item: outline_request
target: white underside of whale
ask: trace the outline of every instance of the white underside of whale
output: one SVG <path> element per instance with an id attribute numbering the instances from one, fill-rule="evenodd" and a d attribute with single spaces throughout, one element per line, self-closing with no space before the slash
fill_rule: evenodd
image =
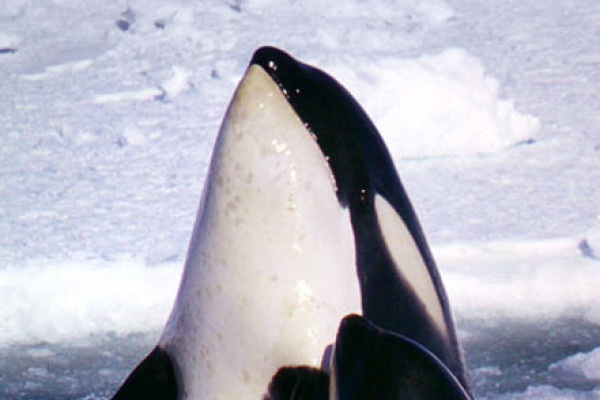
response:
<path id="1" fill-rule="evenodd" d="M 287 365 L 303 365 L 320 366 L 325 347 L 334 341 L 339 321 L 347 314 L 360 312 L 360 291 L 357 278 L 353 235 L 348 210 L 341 207 L 337 200 L 333 175 L 319 147 L 275 83 L 261 67 L 252 65 L 240 84 L 224 120 L 216 144 L 176 302 L 159 342 L 174 361 L 181 399 L 226 400 L 262 398 L 272 377 L 280 367 Z"/>

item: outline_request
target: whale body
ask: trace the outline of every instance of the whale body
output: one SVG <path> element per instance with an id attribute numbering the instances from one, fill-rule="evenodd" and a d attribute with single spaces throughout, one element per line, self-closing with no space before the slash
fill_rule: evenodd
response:
<path id="1" fill-rule="evenodd" d="M 336 366 L 336 339 L 341 340 L 348 314 L 362 314 L 366 325 L 417 343 L 443 365 L 461 387 L 468 387 L 452 319 L 442 282 L 415 214 L 384 143 L 370 119 L 346 89 L 326 73 L 300 62 L 273 46 L 257 49 L 224 117 L 214 149 L 176 301 L 155 349 L 128 377 L 112 399 L 249 399 L 294 397 L 311 399 L 330 398 L 332 382 L 339 382 L 330 366 Z"/>

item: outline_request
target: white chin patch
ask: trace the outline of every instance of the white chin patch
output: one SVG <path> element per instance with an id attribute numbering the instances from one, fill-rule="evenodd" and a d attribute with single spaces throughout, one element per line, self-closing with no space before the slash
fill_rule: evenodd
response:
<path id="1" fill-rule="evenodd" d="M 435 323 L 440 333 L 446 338 L 448 334 L 442 307 L 433 281 L 415 241 L 403 220 L 389 203 L 381 195 L 375 195 L 375 210 L 383 239 L 398 272 L 408 283 L 425 308 L 428 314 Z"/>

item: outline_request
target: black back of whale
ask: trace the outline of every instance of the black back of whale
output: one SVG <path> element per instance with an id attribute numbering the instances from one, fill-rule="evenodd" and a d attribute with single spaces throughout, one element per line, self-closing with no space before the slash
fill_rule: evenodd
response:
<path id="1" fill-rule="evenodd" d="M 469 395 L 448 368 L 433 354 L 418 343 L 408 338 L 385 331 L 377 327 L 364 318 L 356 315 L 350 315 L 344 319 L 340 325 L 335 347 L 334 358 L 335 384 L 338 400 L 364 400 L 369 399 L 390 400 L 470 400 Z"/>
<path id="2" fill-rule="evenodd" d="M 434 261 L 413 208 L 399 178 L 386 146 L 371 120 L 349 92 L 334 79 L 322 71 L 293 59 L 289 54 L 272 47 L 263 47 L 256 51 L 251 62 L 262 67 L 278 85 L 304 124 L 308 127 L 329 163 L 336 180 L 338 200 L 341 206 L 349 208 L 354 232 L 358 275 L 361 288 L 363 314 L 370 320 L 382 328 L 416 340 L 430 350 L 449 367 L 466 388 L 467 383 L 446 295 Z M 402 219 L 413 238 L 427 267 L 441 304 L 448 333 L 448 341 L 444 338 L 426 312 L 424 305 L 408 283 L 398 271 L 382 236 L 374 206 L 376 194 L 384 197 Z"/>
<path id="3" fill-rule="evenodd" d="M 281 368 L 271 381 L 268 391 L 263 400 L 452 400 L 471 400 L 470 396 L 453 374 L 434 354 L 418 343 L 408 338 L 380 329 L 365 318 L 357 315 L 349 315 L 342 320 L 339 327 L 332 360 L 331 375 L 319 369 L 302 366 Z"/>

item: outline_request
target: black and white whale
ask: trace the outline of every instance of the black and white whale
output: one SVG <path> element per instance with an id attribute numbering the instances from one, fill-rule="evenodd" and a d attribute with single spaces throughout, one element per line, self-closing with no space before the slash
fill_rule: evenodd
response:
<path id="1" fill-rule="evenodd" d="M 342 320 L 338 331 L 329 371 L 303 366 L 287 366 L 279 370 L 270 384 L 265 400 L 365 400 L 369 399 L 388 400 L 471 400 L 470 395 L 452 372 L 432 353 L 415 340 L 381 329 L 362 316 L 356 315 L 349 315 Z"/>
<path id="2" fill-rule="evenodd" d="M 257 50 L 235 93 L 220 128 L 197 217 L 177 298 L 167 323 L 155 349 L 129 376 L 112 399 L 261 399 L 271 381 L 270 392 L 277 392 L 277 378 L 290 366 L 306 373 L 304 380 L 312 388 L 306 398 L 320 398 L 330 396 L 321 387 L 330 381 L 328 351 L 341 322 L 347 314 L 361 314 L 384 332 L 413 341 L 433 355 L 466 388 L 466 380 L 455 331 L 443 286 L 417 219 L 383 141 L 365 112 L 345 89 L 326 73 L 300 62 L 278 49 L 267 47 Z"/>
<path id="3" fill-rule="evenodd" d="M 469 400 L 469 395 L 453 374 L 433 353 L 416 341 L 378 328 L 363 317 L 356 315 L 350 315 L 341 322 L 336 342 L 332 367 L 331 400 L 358 400 L 372 399 L 387 400 L 431 400 L 435 399 L 454 400 Z"/>

